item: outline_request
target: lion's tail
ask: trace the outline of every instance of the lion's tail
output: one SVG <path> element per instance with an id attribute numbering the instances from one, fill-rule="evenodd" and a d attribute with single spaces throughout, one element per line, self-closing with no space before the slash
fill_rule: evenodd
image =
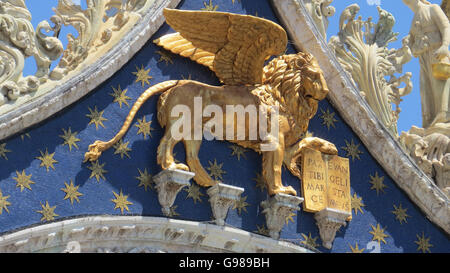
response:
<path id="1" fill-rule="evenodd" d="M 156 94 L 162 93 L 175 86 L 180 82 L 177 80 L 173 80 L 169 81 L 166 81 L 155 85 L 149 88 L 143 93 L 139 97 L 132 107 L 122 127 L 118 133 L 110 140 L 106 142 L 100 141 L 98 140 L 89 146 L 89 151 L 85 153 L 85 157 L 84 162 L 88 161 L 95 161 L 101 156 L 102 152 L 108 149 L 120 140 L 125 134 L 129 128 L 136 114 L 142 105 L 151 97 Z"/>

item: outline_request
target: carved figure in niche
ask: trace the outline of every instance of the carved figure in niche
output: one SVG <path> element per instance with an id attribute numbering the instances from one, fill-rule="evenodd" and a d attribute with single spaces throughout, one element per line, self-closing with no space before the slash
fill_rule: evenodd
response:
<path id="1" fill-rule="evenodd" d="M 427 128 L 439 123 L 446 123 L 450 122 L 450 113 L 448 108 L 450 101 L 449 91 L 450 85 L 448 78 L 436 78 L 436 73 L 432 70 L 439 70 L 439 67 L 445 66 L 449 67 L 449 52 L 448 47 L 450 43 L 450 26 L 449 21 L 442 9 L 437 5 L 424 0 L 402 0 L 414 13 L 413 19 L 410 31 L 410 47 L 413 55 L 419 58 L 421 70 L 420 77 L 422 107 L 423 127 Z"/>
<path id="2" fill-rule="evenodd" d="M 119 133 L 108 142 L 96 141 L 85 155 L 85 160 L 96 161 L 104 150 L 109 148 L 122 138 L 131 124 L 135 115 L 144 102 L 155 94 L 161 94 L 158 104 L 158 121 L 166 130 L 158 148 L 157 161 L 163 169 L 175 169 L 188 170 L 195 173 L 194 180 L 201 186 L 212 186 L 216 184 L 202 166 L 198 157 L 198 153 L 202 140 L 195 140 L 195 132 L 184 138 L 187 165 L 174 163 L 173 148 L 179 140 L 174 139 L 171 128 L 180 118 L 171 116 L 172 109 L 177 105 L 184 104 L 194 113 L 194 97 L 201 97 L 204 105 L 217 105 L 223 109 L 228 105 L 253 105 L 267 109 L 266 120 L 270 120 L 271 109 L 279 107 L 279 130 L 270 134 L 277 134 L 278 141 L 274 142 L 274 138 L 258 136 L 258 140 L 251 140 L 248 135 L 250 124 L 234 115 L 230 117 L 223 115 L 223 123 L 226 127 L 232 120 L 236 120 L 233 140 L 227 140 L 244 147 L 252 149 L 262 154 L 262 172 L 270 195 L 281 193 L 296 195 L 296 191 L 291 187 L 283 187 L 281 178 L 282 164 L 297 177 L 301 178 L 299 165 L 302 150 L 307 147 L 329 154 L 337 154 L 337 148 L 331 143 L 318 138 L 301 138 L 307 131 L 309 121 L 316 113 L 319 100 L 324 99 L 329 91 L 322 72 L 315 58 L 309 53 L 299 52 L 298 54 L 282 55 L 272 60 L 264 67 L 265 62 L 271 55 L 284 54 L 287 43 L 287 33 L 278 25 L 268 20 L 252 16 L 215 12 L 184 11 L 165 9 L 164 13 L 167 23 L 179 32 L 163 36 L 154 42 L 172 52 L 191 59 L 210 68 L 225 85 L 213 86 L 190 80 L 173 80 L 160 83 L 149 88 L 136 101 Z M 195 128 L 194 119 L 189 116 L 189 123 L 194 130 L 199 129 L 203 132 L 206 123 L 213 118 L 203 118 L 199 127 Z M 275 150 L 266 151 L 261 149 L 262 142 L 275 145 Z M 236 135 L 244 127 L 245 140 L 238 140 Z M 225 139 L 225 135 L 215 135 L 221 139 Z M 259 122 L 258 126 L 264 125 Z"/>

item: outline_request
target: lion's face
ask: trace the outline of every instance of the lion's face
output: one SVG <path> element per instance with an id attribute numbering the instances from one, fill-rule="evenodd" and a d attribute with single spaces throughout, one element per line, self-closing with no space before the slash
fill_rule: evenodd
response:
<path id="1" fill-rule="evenodd" d="M 302 70 L 301 75 L 302 79 L 301 90 L 299 90 L 300 95 L 301 99 L 301 105 L 307 109 L 310 115 L 310 119 L 315 114 L 318 106 L 318 102 L 326 97 L 329 91 L 329 90 L 324 77 L 323 72 L 320 68 L 316 59 L 312 55 L 308 65 L 302 64 L 301 69 Z"/>
<path id="2" fill-rule="evenodd" d="M 318 64 L 315 58 L 313 58 L 310 64 L 303 67 L 302 72 L 302 85 L 304 89 L 304 97 L 313 99 L 317 101 L 321 100 L 325 98 L 329 91 L 328 87 L 325 80 L 323 73 Z"/>
<path id="3" fill-rule="evenodd" d="M 283 98 L 275 97 L 279 100 L 282 100 L 290 113 L 295 114 L 299 127 L 313 117 L 317 110 L 318 102 L 326 97 L 329 90 L 322 72 L 316 59 L 311 54 L 303 52 L 299 52 L 295 54 L 284 55 L 274 59 L 264 68 L 264 77 L 263 83 L 270 85 L 273 94 Z"/>

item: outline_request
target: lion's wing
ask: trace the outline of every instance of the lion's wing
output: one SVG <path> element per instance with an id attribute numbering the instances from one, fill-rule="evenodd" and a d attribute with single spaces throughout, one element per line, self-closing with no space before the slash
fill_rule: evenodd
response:
<path id="1" fill-rule="evenodd" d="M 184 57 L 187 57 L 194 61 L 198 63 L 206 66 L 212 70 L 214 70 L 213 65 L 215 57 L 215 54 L 198 48 L 194 46 L 191 42 L 182 37 L 179 33 L 175 33 L 171 34 L 167 34 L 153 41 L 158 45 L 161 46 L 173 53 L 180 55 Z"/>
<path id="2" fill-rule="evenodd" d="M 281 26 L 269 20 L 247 15 L 240 15 L 221 12 L 193 11 L 185 11 L 169 9 L 165 9 L 164 13 L 167 23 L 179 33 L 165 35 L 154 42 L 174 53 L 182 55 L 210 68 L 224 84 L 231 85 L 254 84 L 262 83 L 263 66 L 266 59 L 273 55 L 283 54 L 287 44 L 287 35 Z"/>

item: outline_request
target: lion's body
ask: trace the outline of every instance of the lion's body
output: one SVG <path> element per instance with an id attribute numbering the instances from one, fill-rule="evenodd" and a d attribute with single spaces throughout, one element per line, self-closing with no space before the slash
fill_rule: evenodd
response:
<path id="1" fill-rule="evenodd" d="M 248 118 L 238 123 L 234 115 L 235 128 L 245 127 L 245 139 L 226 139 L 229 141 L 262 153 L 263 175 L 270 195 L 281 193 L 296 195 L 296 191 L 291 187 L 283 187 L 281 179 L 282 163 L 295 175 L 300 176 L 296 161 L 305 146 L 335 155 L 337 151 L 333 144 L 317 138 L 306 138 L 301 141 L 302 135 L 307 131 L 309 121 L 316 113 L 319 100 L 323 99 L 328 91 L 322 72 L 317 63 L 311 55 L 303 53 L 289 55 L 283 55 L 271 61 L 264 69 L 263 84 L 259 85 L 221 86 L 212 86 L 194 81 L 170 81 L 161 83 L 150 88 L 140 97 L 131 110 L 120 132 L 108 142 L 96 142 L 89 147 L 89 151 L 86 155 L 86 159 L 95 160 L 100 156 L 101 152 L 109 148 L 121 138 L 128 129 L 137 111 L 150 96 L 162 92 L 158 104 L 158 121 L 165 130 L 165 134 L 160 143 L 158 150 L 157 161 L 163 169 L 179 169 L 195 172 L 194 180 L 201 186 L 211 186 L 216 183 L 203 168 L 198 158 L 198 154 L 202 140 L 196 139 L 193 135 L 179 139 L 172 136 L 172 128 L 179 118 L 170 116 L 173 108 L 179 105 L 186 105 L 192 115 L 197 111 L 202 112 L 207 105 L 216 105 L 225 110 L 227 105 L 232 106 L 241 105 L 245 107 L 250 105 L 267 107 L 279 106 L 279 128 L 276 142 L 272 138 L 273 150 L 259 150 L 260 144 L 268 142 L 260 138 L 253 140 L 248 139 L 249 126 Z M 180 163 L 176 164 L 173 157 L 173 148 L 181 139 L 184 143 L 186 150 L 186 165 Z M 191 129 L 203 131 L 203 127 L 209 119 L 203 118 L 201 123 L 195 128 L 194 117 L 191 117 Z M 195 109 L 194 98 L 202 98 L 202 109 Z M 226 119 L 224 114 L 224 127 L 231 121 Z M 265 119 L 270 120 L 269 113 Z M 260 126 L 258 117 L 258 127 Z"/>
<path id="2" fill-rule="evenodd" d="M 254 118 L 258 121 L 260 119 L 258 110 L 260 106 L 268 110 L 271 106 L 279 106 L 279 103 L 265 90 L 265 86 L 213 86 L 195 81 L 180 81 L 176 86 L 166 91 L 160 96 L 157 109 L 158 113 L 158 121 L 162 127 L 170 126 L 179 119 L 176 117 L 171 117 L 171 112 L 174 107 L 181 105 L 187 106 L 192 114 L 190 118 L 191 124 L 191 128 L 194 128 L 194 114 L 196 111 L 198 115 L 202 115 L 205 108 L 209 105 L 213 105 L 218 106 L 223 114 L 221 135 L 216 131 L 214 136 L 218 139 L 226 139 L 231 142 L 236 143 L 246 148 L 250 148 L 260 153 L 260 145 L 264 142 L 258 133 L 255 138 L 250 139 L 249 124 L 250 115 L 246 112 L 245 117 L 241 118 L 237 114 L 233 114 L 233 118 L 229 118 L 230 110 L 227 114 L 227 106 L 240 107 L 245 110 L 254 105 L 255 114 Z M 209 117 L 202 116 L 202 121 L 200 131 L 203 132 L 203 128 L 205 123 L 214 118 L 214 114 Z M 289 113 L 283 112 L 279 113 L 280 120 L 288 121 Z M 227 139 L 227 129 L 232 127 L 230 126 L 234 126 L 233 132 L 233 139 Z M 200 98 L 203 103 L 201 109 L 196 109 L 194 101 Z M 244 133 L 243 139 L 238 140 L 237 128 L 242 128 Z M 266 99 L 264 101 L 260 100 L 262 96 Z M 194 138 L 193 131 L 190 138 Z M 260 124 L 255 124 L 257 129 Z M 264 93 L 265 96 L 260 95 Z"/>

